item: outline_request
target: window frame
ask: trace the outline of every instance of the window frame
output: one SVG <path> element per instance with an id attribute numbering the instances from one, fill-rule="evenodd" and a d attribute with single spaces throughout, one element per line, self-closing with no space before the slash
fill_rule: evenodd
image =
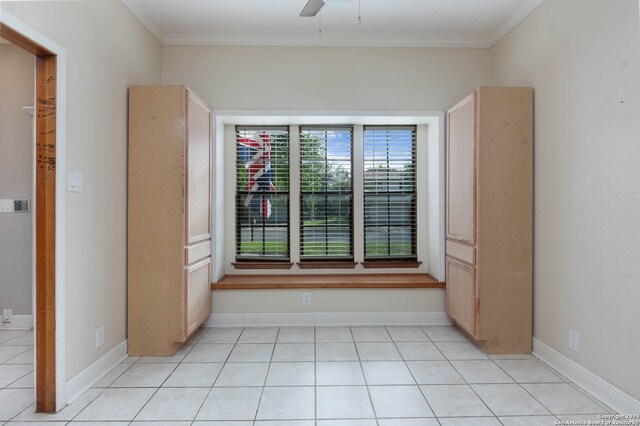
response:
<path id="1" fill-rule="evenodd" d="M 291 125 L 286 125 L 282 126 L 278 125 L 263 126 L 257 125 L 234 125 L 235 134 L 234 145 L 234 192 L 235 240 L 236 243 L 234 253 L 236 263 L 246 263 L 247 265 L 252 262 L 267 264 L 283 263 L 290 263 L 292 254 L 291 245 L 291 185 L 290 181 L 291 177 Z M 243 226 L 238 216 L 240 201 L 243 196 L 246 197 L 251 191 L 244 190 L 240 191 L 238 185 L 238 137 L 240 129 L 261 130 L 286 130 L 288 145 L 287 170 L 289 177 L 289 182 L 287 187 L 287 191 L 274 192 L 273 197 L 280 195 L 287 195 L 287 201 L 286 209 L 287 213 L 286 232 L 287 256 L 265 256 L 265 237 L 266 229 L 272 227 L 283 227 L 276 224 L 268 226 L 263 218 L 261 226 L 250 226 L 252 233 L 254 228 L 263 228 L 262 249 L 262 256 L 250 255 L 241 255 L 240 246 Z M 265 192 L 256 192 L 256 194 L 265 194 Z"/>
<path id="2" fill-rule="evenodd" d="M 413 179 L 412 190 L 408 192 L 404 191 L 392 191 L 388 189 L 382 193 L 375 191 L 368 192 L 365 188 L 366 181 L 365 176 L 367 172 L 365 167 L 363 171 L 363 206 L 364 214 L 363 221 L 364 263 L 381 262 L 418 262 L 418 246 L 417 242 L 418 230 L 418 223 L 417 219 L 418 211 L 418 181 L 417 177 L 418 157 L 417 125 L 365 125 L 362 130 L 363 140 L 363 157 L 366 165 L 365 141 L 367 129 L 402 129 L 411 130 L 412 140 L 411 155 L 413 171 Z M 375 225 L 366 225 L 366 201 L 367 195 L 372 196 L 386 196 L 387 200 L 387 215 L 389 218 L 387 224 L 382 226 L 386 226 L 388 230 L 388 255 L 384 256 L 367 256 L 367 227 L 375 227 Z M 391 227 L 400 227 L 399 225 L 391 225 L 391 203 L 390 198 L 395 195 L 402 196 L 410 195 L 411 205 L 411 214 L 412 224 L 401 226 L 402 228 L 410 228 L 411 232 L 411 255 L 391 255 Z M 389 163 L 389 155 L 391 151 L 387 148 L 387 166 Z M 388 184 L 389 179 L 385 180 Z"/>
<path id="3" fill-rule="evenodd" d="M 343 262 L 346 264 L 354 263 L 355 253 L 355 216 L 354 212 L 355 202 L 355 162 L 354 158 L 355 136 L 355 125 L 336 125 L 324 124 L 322 125 L 302 125 L 298 126 L 298 142 L 297 147 L 299 154 L 298 158 L 300 165 L 298 172 L 298 182 L 302 183 L 302 139 L 303 129 L 348 129 L 350 132 L 350 176 L 351 183 L 350 188 L 350 230 L 349 234 L 350 252 L 349 256 L 306 256 L 302 255 L 304 243 L 304 222 L 303 195 L 315 195 L 315 193 L 302 190 L 301 185 L 298 191 L 299 221 L 299 253 L 300 263 L 326 263 L 337 264 Z M 340 192 L 321 191 L 325 198 L 331 195 L 345 195 Z M 328 161 L 326 155 L 325 157 L 325 165 Z M 326 229 L 325 235 L 329 232 Z M 329 227 L 326 223 L 324 227 Z"/>
<path id="4" fill-rule="evenodd" d="M 354 125 L 354 222 L 354 232 L 356 236 L 362 233 L 362 213 L 357 206 L 363 202 L 358 196 L 363 184 L 357 178 L 362 172 L 362 150 L 358 148 L 362 143 L 362 128 L 366 125 L 417 125 L 417 168 L 416 172 L 418 200 L 417 207 L 418 218 L 417 251 L 419 262 L 363 262 L 363 245 L 354 240 L 354 265 L 349 266 L 345 261 L 341 267 L 318 264 L 312 265 L 312 269 L 324 269 L 316 271 L 309 270 L 300 263 L 298 242 L 299 218 L 298 203 L 294 200 L 290 205 L 291 217 L 290 263 L 279 263 L 277 267 L 290 269 L 287 274 L 306 276 L 330 273 L 342 277 L 357 276 L 397 274 L 431 274 L 440 280 L 444 280 L 445 252 L 444 228 L 445 220 L 444 203 L 446 114 L 442 111 L 383 112 L 355 111 L 329 113 L 315 110 L 217 110 L 213 116 L 215 132 L 213 155 L 214 169 L 213 177 L 214 205 L 212 244 L 212 269 L 214 282 L 226 276 L 275 274 L 273 262 L 244 262 L 241 268 L 236 267 L 235 256 L 235 208 L 233 183 L 235 178 L 235 125 L 262 125 L 291 126 L 291 172 L 294 178 L 291 182 L 291 193 L 296 194 L 295 179 L 297 161 L 298 126 L 327 124 Z"/>

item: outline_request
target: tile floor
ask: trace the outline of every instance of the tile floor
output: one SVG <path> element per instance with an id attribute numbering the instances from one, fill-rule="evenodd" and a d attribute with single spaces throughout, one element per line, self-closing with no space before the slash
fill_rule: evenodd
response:
<path id="1" fill-rule="evenodd" d="M 88 423 L 112 426 L 131 425 L 198 426 L 358 426 L 553 425 L 555 421 L 597 419 L 597 415 L 610 412 L 607 408 L 582 392 L 564 378 L 529 355 L 487 356 L 453 327 L 286 327 L 202 329 L 174 357 L 129 357 L 75 402 L 56 415 L 33 414 L 33 332 L 0 331 L 0 424 L 31 426 L 45 421 L 48 426 Z"/>

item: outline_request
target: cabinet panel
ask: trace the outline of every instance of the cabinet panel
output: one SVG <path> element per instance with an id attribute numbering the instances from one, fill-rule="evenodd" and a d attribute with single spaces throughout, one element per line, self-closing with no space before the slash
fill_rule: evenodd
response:
<path id="1" fill-rule="evenodd" d="M 210 238 L 210 125 L 210 112 L 202 102 L 189 91 L 187 91 L 187 116 L 188 122 L 187 153 L 187 240 L 189 244 Z"/>
<path id="2" fill-rule="evenodd" d="M 475 140 L 475 93 L 452 108 L 448 114 L 447 163 L 447 237 L 470 243 L 475 243 L 475 225 L 476 221 L 475 214 L 476 181 Z"/>
<path id="3" fill-rule="evenodd" d="M 459 263 L 447 257 L 446 264 L 446 300 L 447 312 L 456 322 L 461 327 L 473 336 L 476 336 L 476 316 L 477 312 L 476 279 L 475 268 Z"/>
<path id="4" fill-rule="evenodd" d="M 208 258 L 191 266 L 186 268 L 185 286 L 186 294 L 186 306 L 185 339 L 195 331 L 200 325 L 210 314 L 211 305 L 210 258 Z"/>
<path id="5" fill-rule="evenodd" d="M 446 255 L 450 256 L 463 261 L 471 265 L 475 265 L 475 248 L 449 239 L 446 243 Z"/>
<path id="6" fill-rule="evenodd" d="M 186 264 L 188 265 L 200 260 L 211 255 L 211 240 L 200 242 L 187 247 L 186 250 Z"/>

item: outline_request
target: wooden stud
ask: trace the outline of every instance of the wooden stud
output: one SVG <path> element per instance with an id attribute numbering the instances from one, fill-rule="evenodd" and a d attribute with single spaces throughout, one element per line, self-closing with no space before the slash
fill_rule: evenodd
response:
<path id="1" fill-rule="evenodd" d="M 55 57 L 54 53 L 43 47 L 35 43 L 21 34 L 3 24 L 0 24 L 0 37 L 1 37 L 26 51 L 39 57 Z"/>
<path id="2" fill-rule="evenodd" d="M 55 274 L 56 186 L 56 56 L 41 57 L 36 58 L 36 313 L 36 412 L 56 412 L 55 344 L 56 323 L 55 318 Z"/>

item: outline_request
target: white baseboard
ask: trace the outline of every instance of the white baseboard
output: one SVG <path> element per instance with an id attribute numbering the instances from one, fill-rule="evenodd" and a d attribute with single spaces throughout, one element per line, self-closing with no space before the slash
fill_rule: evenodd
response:
<path id="1" fill-rule="evenodd" d="M 608 406 L 616 412 L 622 414 L 635 414 L 640 413 L 640 401 L 636 399 L 582 366 L 539 340 L 533 337 L 533 355 L 535 356 L 565 376 L 587 392 Z"/>
<path id="2" fill-rule="evenodd" d="M 344 325 L 351 326 L 374 325 L 449 325 L 453 324 L 445 312 L 353 312 L 349 313 L 341 312 L 323 312 L 321 313 L 273 313 L 233 314 L 212 314 L 202 326 L 207 327 L 268 326 L 321 326 Z"/>
<path id="3" fill-rule="evenodd" d="M 12 315 L 12 321 L 9 323 L 2 323 L 0 320 L 0 330 L 5 330 L 14 329 L 19 330 L 24 329 L 28 330 L 33 328 L 34 324 L 32 315 Z"/>
<path id="4" fill-rule="evenodd" d="M 114 368 L 123 360 L 128 356 L 127 349 L 127 340 L 125 340 L 68 381 L 66 382 L 65 399 L 67 405 L 73 402 L 97 382 Z"/>

